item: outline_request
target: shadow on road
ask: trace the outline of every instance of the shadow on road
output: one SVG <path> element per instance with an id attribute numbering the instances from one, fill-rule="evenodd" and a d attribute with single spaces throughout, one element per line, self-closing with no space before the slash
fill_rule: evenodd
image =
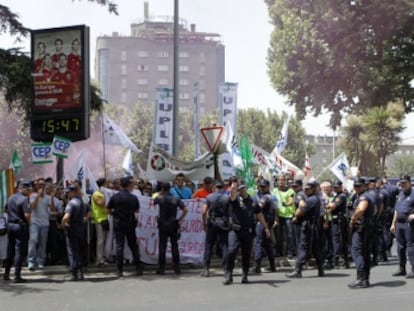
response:
<path id="1" fill-rule="evenodd" d="M 406 282 L 404 281 L 383 281 L 385 282 L 381 282 L 371 283 L 371 287 L 398 287 L 406 285 Z"/>

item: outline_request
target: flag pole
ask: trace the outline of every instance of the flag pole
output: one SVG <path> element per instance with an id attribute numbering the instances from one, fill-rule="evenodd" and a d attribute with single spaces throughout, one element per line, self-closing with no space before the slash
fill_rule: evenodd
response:
<path id="1" fill-rule="evenodd" d="M 104 177 L 106 180 L 106 150 L 104 130 L 104 123 L 103 112 L 102 110 L 100 114 L 101 120 L 101 130 L 102 136 L 103 154 L 103 165 Z"/>

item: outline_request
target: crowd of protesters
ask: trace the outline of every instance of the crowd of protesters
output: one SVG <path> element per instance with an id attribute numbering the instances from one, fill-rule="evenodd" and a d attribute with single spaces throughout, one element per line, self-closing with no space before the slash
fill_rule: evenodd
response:
<path id="1" fill-rule="evenodd" d="M 179 237 L 179 225 L 186 213 L 186 208 L 182 201 L 191 198 L 206 199 L 201 219 L 206 233 L 203 276 L 208 278 L 211 258 L 215 254 L 220 255 L 225 272 L 225 285 L 231 284 L 235 258 L 240 245 L 242 249 L 243 274 L 242 283 L 247 283 L 247 273 L 262 273 L 262 259 L 267 257 L 269 264 L 267 271 L 276 272 L 278 258 L 297 259 L 295 269 L 288 277 L 300 277 L 303 264 L 313 256 L 317 260 L 318 276 L 324 276 L 326 270 L 342 267 L 349 268 L 352 260 L 357 267 L 357 279 L 349 287 L 360 288 L 369 286 L 367 266 L 377 265 L 379 261 L 388 261 L 393 241 L 397 236 L 399 263 L 399 270 L 393 275 L 414 278 L 414 271 L 406 272 L 406 252 L 410 265 L 414 268 L 414 196 L 411 192 L 411 179 L 407 177 L 400 179 L 400 186 L 388 183 L 386 178 L 359 178 L 355 181 L 353 190 L 346 189 L 339 180 L 312 181 L 307 183 L 282 174 L 270 181 L 258 176 L 254 187 L 247 185 L 236 177 L 221 181 L 206 176 L 197 186 L 183 174 L 178 174 L 173 182 L 154 184 L 141 178 L 125 177 L 109 181 L 102 177 L 96 181 L 98 189 L 91 190 L 87 181 L 84 193 L 80 181 L 72 181 L 64 186 L 50 178 L 39 178 L 33 181 L 19 180 L 15 194 L 9 198 L 5 211 L 8 215 L 8 242 L 7 257 L 4 261 L 4 280 L 9 280 L 11 267 L 15 265 L 15 282 L 24 282 L 21 273 L 22 265 L 26 264 L 29 270 L 43 269 L 45 265 L 65 264 L 69 266 L 72 280 L 83 280 L 83 266 L 93 263 L 100 267 L 113 263 L 117 263 L 117 276 L 123 276 L 123 251 L 125 236 L 133 253 L 133 259 L 138 276 L 143 273 L 143 266 L 140 260 L 134 229 L 137 223 L 134 214 L 139 211 L 139 200 L 132 193 L 153 198 L 160 209 L 158 224 L 161 238 L 158 274 L 165 274 L 165 249 L 168 237 L 173 245 L 174 271 L 180 273 L 177 241 Z M 111 213 L 114 217 L 114 228 L 117 244 L 116 256 L 105 256 L 104 245 L 109 226 L 108 217 Z M 360 242 L 354 232 L 364 235 L 363 254 L 357 254 L 351 248 Z M 106 197 L 102 188 L 115 190 L 111 198 Z M 91 233 L 90 246 L 86 245 L 87 227 Z M 178 209 L 183 211 L 177 220 Z"/>

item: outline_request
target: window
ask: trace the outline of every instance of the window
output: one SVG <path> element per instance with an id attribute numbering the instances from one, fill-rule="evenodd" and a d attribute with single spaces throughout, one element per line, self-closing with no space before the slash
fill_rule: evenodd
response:
<path id="1" fill-rule="evenodd" d="M 137 94 L 137 98 L 140 99 L 147 99 L 148 97 L 148 93 L 144 92 L 140 92 Z"/>
<path id="2" fill-rule="evenodd" d="M 180 79 L 179 81 L 179 85 L 186 86 L 184 85 L 189 85 L 189 80 L 187 79 Z"/>
<path id="3" fill-rule="evenodd" d="M 160 71 L 164 72 L 168 71 L 168 65 L 158 65 L 157 67 L 158 71 Z"/>
<path id="4" fill-rule="evenodd" d="M 202 93 L 202 91 L 199 95 L 199 103 L 203 104 L 204 102 L 205 104 L 205 93 Z"/>
<path id="5" fill-rule="evenodd" d="M 157 57 L 162 58 L 167 58 L 169 57 L 169 53 L 166 51 L 161 51 L 157 52 Z"/>
<path id="6" fill-rule="evenodd" d="M 326 149 L 322 149 L 322 153 L 326 153 Z"/>
<path id="7" fill-rule="evenodd" d="M 126 75 L 127 73 L 127 66 L 124 64 L 122 64 L 121 67 L 121 73 L 122 75 Z"/>
<path id="8" fill-rule="evenodd" d="M 205 80 L 199 80 L 199 89 L 201 90 L 205 90 Z"/>
<path id="9" fill-rule="evenodd" d="M 121 103 L 125 104 L 127 101 L 127 94 L 124 92 L 122 92 L 121 95 Z"/>
<path id="10" fill-rule="evenodd" d="M 205 54 L 206 53 L 202 52 L 200 54 L 200 62 L 204 63 L 205 61 Z"/>
<path id="11" fill-rule="evenodd" d="M 200 68 L 200 76 L 204 76 L 206 73 L 206 67 L 202 65 Z"/>
<path id="12" fill-rule="evenodd" d="M 166 79 L 160 79 L 159 81 L 159 85 L 164 85 L 162 86 L 167 85 L 168 85 L 168 80 Z"/>
<path id="13" fill-rule="evenodd" d="M 180 99 L 189 99 L 189 94 L 187 93 L 180 93 L 179 96 Z"/>
<path id="14" fill-rule="evenodd" d="M 179 67 L 179 71 L 182 72 L 188 72 L 189 70 L 189 66 L 187 65 L 180 65 Z"/>
<path id="15" fill-rule="evenodd" d="M 126 89 L 127 87 L 127 79 L 123 78 L 121 80 L 121 87 L 122 89 Z"/>
<path id="16" fill-rule="evenodd" d="M 179 52 L 179 58 L 188 58 L 189 57 L 189 53 L 187 52 L 186 52 L 182 51 L 184 52 Z"/>
<path id="17" fill-rule="evenodd" d="M 138 51 L 137 53 L 137 57 L 145 58 L 148 57 L 148 52 L 146 51 Z"/>
<path id="18" fill-rule="evenodd" d="M 137 70 L 142 72 L 143 71 L 148 71 L 149 68 L 148 65 L 138 65 Z"/>
<path id="19" fill-rule="evenodd" d="M 148 80 L 146 79 L 138 79 L 137 81 L 138 85 L 148 85 Z"/>
<path id="20" fill-rule="evenodd" d="M 122 51 L 121 54 L 121 61 L 126 61 L 127 59 L 127 52 L 126 51 Z"/>

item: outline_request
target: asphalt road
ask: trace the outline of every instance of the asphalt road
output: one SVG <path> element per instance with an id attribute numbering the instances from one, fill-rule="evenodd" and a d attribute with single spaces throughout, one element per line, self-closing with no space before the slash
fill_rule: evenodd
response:
<path id="1" fill-rule="evenodd" d="M 98 311 L 109 310 L 210 310 L 286 310 L 293 311 L 298 310 L 339 311 L 343 310 L 386 311 L 411 310 L 414 297 L 414 280 L 391 276 L 398 266 L 394 256 L 389 262 L 380 264 L 371 271 L 371 288 L 355 290 L 348 289 L 347 284 L 355 279 L 355 269 L 339 269 L 327 270 L 325 278 L 317 278 L 315 268 L 304 271 L 302 279 L 287 279 L 284 273 L 291 270 L 288 264 L 278 268 L 278 272 L 249 276 L 250 284 L 241 284 L 240 269 L 235 271 L 234 284 L 227 286 L 222 285 L 223 271 L 217 268 L 212 271 L 211 277 L 202 279 L 199 275 L 201 268 L 184 267 L 181 275 L 176 277 L 171 270 L 164 276 L 154 275 L 155 267 L 147 267 L 142 277 L 135 277 L 131 269 L 124 277 L 119 279 L 115 277 L 115 266 L 110 266 L 103 269 L 89 268 L 86 274 L 86 280 L 81 282 L 71 282 L 67 280 L 69 276 L 64 267 L 46 267 L 45 270 L 32 272 L 25 270 L 24 275 L 30 282 L 23 284 L 17 284 L 0 280 L 0 311 L 29 310 L 94 310 Z"/>

